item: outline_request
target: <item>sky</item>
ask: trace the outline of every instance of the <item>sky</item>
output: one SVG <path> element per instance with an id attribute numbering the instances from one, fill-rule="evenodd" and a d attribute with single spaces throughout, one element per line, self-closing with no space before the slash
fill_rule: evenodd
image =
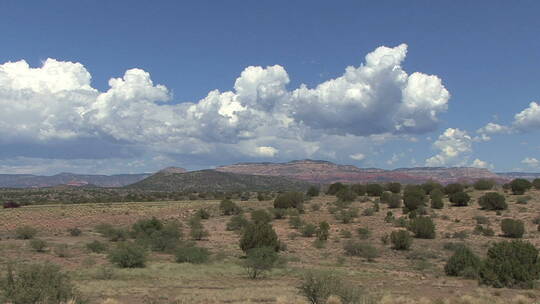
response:
<path id="1" fill-rule="evenodd" d="M 0 2 L 2 34 L 0 40 L 0 173 L 55 174 L 61 172 L 110 174 L 152 172 L 171 165 L 194 170 L 241 162 L 282 162 L 308 158 L 366 167 L 393 168 L 427 166 L 443 167 L 464 166 L 487 168 L 495 172 L 514 171 L 540 172 L 540 1 L 153 1 L 6 1 Z"/>

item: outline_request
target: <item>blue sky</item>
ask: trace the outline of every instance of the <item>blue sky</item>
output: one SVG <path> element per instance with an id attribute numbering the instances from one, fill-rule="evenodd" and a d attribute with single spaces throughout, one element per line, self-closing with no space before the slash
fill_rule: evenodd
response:
<path id="1" fill-rule="evenodd" d="M 0 173 L 33 173 L 52 174 L 62 171 L 105 173 L 153 171 L 170 164 L 195 169 L 243 161 L 285 161 L 301 158 L 323 159 L 365 167 L 456 166 L 478 166 L 500 171 L 540 171 L 540 110 L 530 102 L 539 101 L 540 57 L 540 4 L 536 1 L 213 1 L 3 1 L 0 5 L 3 34 L 0 56 L 0 120 Z M 344 77 L 347 66 L 355 67 L 354 76 Z M 376 59 L 370 64 L 365 57 L 370 53 Z M 389 66 L 378 58 L 391 58 Z M 120 79 L 111 86 L 110 78 Z"/>

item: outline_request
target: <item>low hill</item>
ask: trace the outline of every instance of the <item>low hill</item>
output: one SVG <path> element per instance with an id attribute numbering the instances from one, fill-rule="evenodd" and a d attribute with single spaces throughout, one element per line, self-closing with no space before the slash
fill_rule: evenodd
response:
<path id="1" fill-rule="evenodd" d="M 503 181 L 507 179 L 497 175 L 486 169 L 464 167 L 448 168 L 418 167 L 420 168 L 404 168 L 392 170 L 387 170 L 375 168 L 361 168 L 351 165 L 341 165 L 326 161 L 312 160 L 298 160 L 285 163 L 242 163 L 226 166 L 217 167 L 216 171 L 246 174 L 277 176 L 282 176 L 302 180 L 313 183 L 329 184 L 334 182 L 355 183 L 386 182 L 417 183 L 421 183 L 430 180 L 435 180 L 442 183 L 448 183 L 462 181 L 468 182 L 484 178 L 494 179 L 498 181 Z"/>
<path id="2" fill-rule="evenodd" d="M 92 185 L 102 187 L 120 187 L 140 181 L 151 175 L 149 174 L 130 174 L 108 175 L 85 175 L 69 173 L 62 173 L 52 176 L 46 176 L 22 174 L 0 174 L 0 188 L 27 188 L 50 187 L 61 185 L 79 186 Z"/>
<path id="3" fill-rule="evenodd" d="M 222 191 L 262 191 L 271 190 L 275 191 L 286 190 L 293 190 L 304 191 L 311 185 L 308 182 L 276 176 L 251 175 L 217 171 L 215 170 L 202 170 L 183 173 L 171 173 L 161 171 L 143 180 L 126 187 L 129 188 L 156 191 L 201 191 L 205 192 Z"/>

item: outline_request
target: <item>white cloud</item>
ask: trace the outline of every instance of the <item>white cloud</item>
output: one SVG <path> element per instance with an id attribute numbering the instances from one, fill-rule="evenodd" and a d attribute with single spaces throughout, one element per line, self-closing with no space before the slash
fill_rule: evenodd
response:
<path id="1" fill-rule="evenodd" d="M 470 166 L 472 167 L 479 168 L 493 169 L 494 167 L 493 165 L 485 161 L 483 161 L 477 158 L 472 162 Z"/>
<path id="2" fill-rule="evenodd" d="M 440 135 L 433 145 L 440 152 L 432 157 L 431 157 L 426 160 L 426 165 L 430 166 L 465 165 L 466 160 L 463 155 L 471 152 L 473 139 L 468 135 L 466 131 L 463 131 L 456 128 L 447 128 L 444 133 Z"/>
<path id="3" fill-rule="evenodd" d="M 231 91 L 210 91 L 207 96 L 196 102 L 174 102 L 169 91 L 164 85 L 154 84 L 149 73 L 139 69 L 129 69 L 122 77 L 109 79 L 109 90 L 102 92 L 91 86 L 91 75 L 82 64 L 47 59 L 41 67 L 31 68 L 25 61 L 0 63 L 0 145 L 14 147 L 18 145 L 55 145 L 61 142 L 76 142 L 85 156 L 101 142 L 158 155 L 178 155 L 223 161 L 246 157 L 259 158 L 280 157 L 285 159 L 322 156 L 360 160 L 359 146 L 368 148 L 398 138 L 416 138 L 412 135 L 432 131 L 437 127 L 439 114 L 446 111 L 450 95 L 438 77 L 417 72 L 408 75 L 401 65 L 407 55 L 407 46 L 403 44 L 393 48 L 380 47 L 367 55 L 363 65 L 347 67 L 343 75 L 323 82 L 312 89 L 304 85 L 288 91 L 289 77 L 284 68 L 278 65 L 265 67 L 248 66 L 236 80 Z M 41 157 L 57 157 L 50 154 Z M 83 154 L 69 156 L 77 158 Z"/>
<path id="4" fill-rule="evenodd" d="M 515 115 L 514 120 L 513 126 L 517 129 L 521 131 L 531 131 L 540 129 L 540 105 L 535 102 L 531 102 L 528 107 L 521 112 Z"/>
<path id="5" fill-rule="evenodd" d="M 365 159 L 366 158 L 365 154 L 361 153 L 357 153 L 349 155 L 350 158 L 354 160 L 360 161 Z"/>
<path id="6" fill-rule="evenodd" d="M 261 146 L 256 148 L 256 154 L 263 157 L 274 157 L 278 152 L 278 150 L 273 147 L 265 146 Z"/>
<path id="7" fill-rule="evenodd" d="M 536 168 L 540 166 L 540 161 L 538 159 L 530 157 L 527 157 L 521 161 L 521 163 L 527 165 L 527 166 L 532 168 Z"/>

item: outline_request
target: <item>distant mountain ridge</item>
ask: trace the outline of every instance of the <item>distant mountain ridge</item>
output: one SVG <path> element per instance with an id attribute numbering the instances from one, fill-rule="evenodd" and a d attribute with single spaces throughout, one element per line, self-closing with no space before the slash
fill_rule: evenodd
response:
<path id="1" fill-rule="evenodd" d="M 151 175 L 147 173 L 139 174 L 98 175 L 91 175 L 67 173 L 61 173 L 51 176 L 46 176 L 23 174 L 0 174 L 0 187 L 7 188 L 20 188 L 43 187 L 51 187 L 61 185 L 81 186 L 88 185 L 92 185 L 100 187 L 120 187 L 134 183 L 144 179 Z"/>
<path id="2" fill-rule="evenodd" d="M 242 163 L 215 168 L 217 171 L 247 174 L 281 176 L 298 179 L 313 183 L 327 184 L 335 182 L 354 183 L 383 182 L 420 183 L 430 180 L 434 180 L 444 183 L 448 183 L 462 181 L 470 182 L 478 179 L 487 178 L 496 180 L 503 183 L 507 178 L 493 173 L 487 169 L 478 168 L 462 167 L 447 168 L 441 167 L 431 167 L 401 168 L 393 170 L 387 170 L 375 168 L 361 168 L 351 165 L 339 165 L 328 161 L 324 161 L 305 159 L 307 160 L 297 160 L 285 163 Z"/>
<path id="3" fill-rule="evenodd" d="M 252 175 L 217 171 L 208 169 L 206 170 L 193 171 L 182 173 L 172 173 L 160 171 L 139 182 L 126 186 L 126 188 L 154 191 L 185 191 L 208 192 L 221 191 L 225 192 L 232 191 L 284 191 L 288 190 L 305 191 L 311 184 L 304 181 L 278 176 Z"/>

